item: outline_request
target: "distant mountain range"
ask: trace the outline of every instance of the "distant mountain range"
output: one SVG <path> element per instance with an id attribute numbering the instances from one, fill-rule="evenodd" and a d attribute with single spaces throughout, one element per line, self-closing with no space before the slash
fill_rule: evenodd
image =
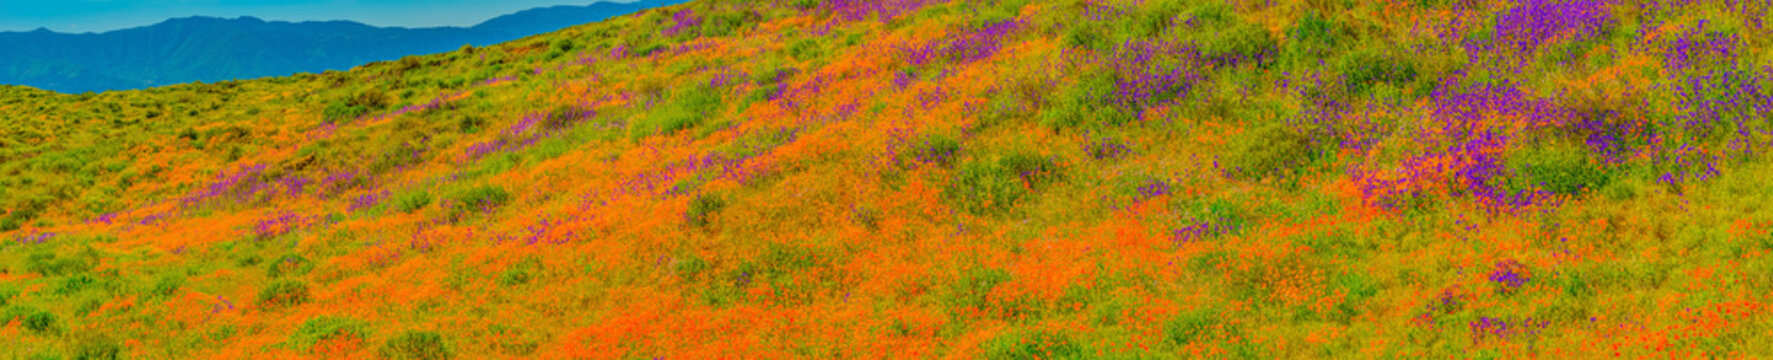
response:
<path id="1" fill-rule="evenodd" d="M 484 46 L 631 13 L 648 8 L 679 3 L 687 0 L 643 0 L 632 3 L 601 2 L 585 6 L 560 6 L 531 9 L 495 18 L 471 27 L 404 28 L 372 26 L 350 21 L 299 22 L 266 21 L 252 17 L 235 18 L 193 17 L 172 19 L 149 26 L 98 33 L 69 34 L 40 29 L 28 32 L 0 32 L 0 84 L 22 85 L 66 93 L 135 89 L 198 81 L 211 82 L 347 69 L 370 62 L 396 59 L 408 55 L 427 54 L 454 50 L 466 44 Z"/>

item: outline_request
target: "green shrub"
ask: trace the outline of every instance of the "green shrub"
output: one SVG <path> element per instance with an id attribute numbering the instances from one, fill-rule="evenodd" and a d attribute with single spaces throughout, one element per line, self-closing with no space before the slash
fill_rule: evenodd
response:
<path id="1" fill-rule="evenodd" d="M 1060 179 L 1061 172 L 1056 162 L 1049 158 L 1027 153 L 1017 153 L 1005 157 L 999 160 L 1000 166 L 1006 170 L 1017 175 L 1028 188 L 1039 188 L 1052 183 Z"/>
<path id="2" fill-rule="evenodd" d="M 1086 350 L 1083 344 L 1068 334 L 1049 331 L 1023 331 L 1010 332 L 993 339 L 987 346 L 986 359 L 1026 359 L 1030 360 L 1039 359 L 1080 359 L 1089 358 L 1094 355 Z"/>
<path id="3" fill-rule="evenodd" d="M 707 16 L 704 23 L 700 28 L 700 36 L 707 37 L 715 37 L 726 36 L 738 33 L 742 29 L 746 27 L 749 20 L 747 13 L 739 11 L 724 11 Z"/>
<path id="4" fill-rule="evenodd" d="M 432 201 L 432 197 L 429 193 L 420 191 L 404 194 L 396 198 L 394 202 L 396 209 L 403 213 L 411 213 L 429 206 Z"/>
<path id="5" fill-rule="evenodd" d="M 1173 344 L 1182 345 L 1207 341 L 1220 337 L 1235 335 L 1237 329 L 1223 320 L 1226 315 L 1219 311 L 1210 309 L 1200 309 L 1179 315 L 1168 322 L 1165 327 L 1166 339 Z"/>
<path id="6" fill-rule="evenodd" d="M 1359 272 L 1350 272 L 1337 277 L 1337 284 L 1347 296 L 1336 304 L 1336 311 L 1330 315 L 1338 322 L 1345 323 L 1362 312 L 1359 305 L 1379 292 L 1379 286 L 1369 276 Z"/>
<path id="7" fill-rule="evenodd" d="M 55 288 L 54 293 L 63 296 L 75 294 L 87 289 L 96 284 L 98 280 L 86 275 L 83 274 L 71 276 L 65 279 Z"/>
<path id="8" fill-rule="evenodd" d="M 703 194 L 697 196 L 690 202 L 690 206 L 686 213 L 686 220 L 691 226 L 702 227 L 709 225 L 717 213 L 725 208 L 727 204 L 725 200 L 717 196 L 710 194 Z"/>
<path id="9" fill-rule="evenodd" d="M 1059 169 L 1056 163 L 1049 159 L 1031 154 L 1019 153 L 1003 157 L 993 162 L 974 161 L 962 165 L 945 193 L 952 200 L 958 202 L 962 209 L 975 214 L 984 214 L 1005 210 L 1018 204 L 1038 189 L 1056 181 L 1060 178 Z"/>
<path id="10" fill-rule="evenodd" d="M 958 203 L 959 207 L 968 212 L 975 214 L 984 214 L 1008 208 L 1020 202 L 1029 192 L 1017 175 L 993 163 L 975 161 L 963 164 L 957 171 L 955 177 L 946 191 L 948 198 Z"/>
<path id="11" fill-rule="evenodd" d="M 1146 2 L 1148 8 L 1134 20 L 1130 24 L 1133 28 L 1135 35 L 1148 38 L 1161 36 L 1175 25 L 1175 23 L 1185 10 L 1183 2 L 1165 1 Z M 1202 19 L 1195 17 L 1197 21 Z"/>
<path id="12" fill-rule="evenodd" d="M 91 267 L 88 263 L 76 258 L 62 257 L 58 258 L 55 253 L 45 252 L 38 252 L 27 257 L 25 265 L 26 271 L 36 273 L 43 276 L 57 276 L 85 272 Z"/>
<path id="13" fill-rule="evenodd" d="M 790 45 L 788 49 L 788 54 L 796 60 L 805 61 L 819 58 L 823 56 L 824 45 L 820 44 L 817 37 L 810 37 L 798 41 Z"/>
<path id="14" fill-rule="evenodd" d="M 329 104 L 323 113 L 324 119 L 335 121 L 356 118 L 387 108 L 392 100 L 384 92 L 374 89 L 369 89 L 340 101 Z"/>
<path id="15" fill-rule="evenodd" d="M 174 295 L 182 287 L 185 280 L 184 276 L 175 272 L 168 272 L 160 275 L 150 289 L 150 295 L 154 296 L 163 297 Z"/>
<path id="16" fill-rule="evenodd" d="M 1269 59 L 1276 55 L 1279 51 L 1278 43 L 1268 31 L 1258 25 L 1239 21 L 1236 25 L 1212 32 L 1201 41 L 1201 51 L 1206 56 L 1223 60 L 1236 59 L 1243 62 L 1252 62 Z M 1273 61 L 1269 60 L 1261 63 L 1265 64 Z"/>
<path id="17" fill-rule="evenodd" d="M 1299 130 L 1285 124 L 1272 124 L 1250 132 L 1232 146 L 1233 152 L 1227 156 L 1224 166 L 1227 171 L 1242 178 L 1253 179 L 1293 175 L 1320 156 L 1314 146 L 1311 138 Z"/>
<path id="18" fill-rule="evenodd" d="M 1515 190 L 1535 187 L 1558 194 L 1577 194 L 1586 191 L 1600 190 L 1613 180 L 1610 171 L 1604 170 L 1601 165 L 1590 160 L 1587 152 L 1579 147 L 1569 146 L 1543 146 L 1528 149 L 1510 158 L 1511 167 L 1519 177 L 1513 181 Z"/>
<path id="19" fill-rule="evenodd" d="M 1315 12 L 1311 12 L 1298 20 L 1294 24 L 1288 31 L 1287 42 L 1282 54 L 1290 59 L 1297 65 L 1310 64 L 1322 59 L 1328 58 L 1344 41 L 1338 25 L 1330 19 L 1326 19 Z"/>
<path id="20" fill-rule="evenodd" d="M 651 135 L 670 135 L 679 131 L 691 129 L 703 124 L 708 117 L 713 116 L 724 106 L 724 100 L 721 93 L 705 86 L 698 86 L 677 92 L 670 101 L 656 109 L 647 119 L 645 125 L 636 127 L 636 137 Z"/>
<path id="21" fill-rule="evenodd" d="M 560 39 L 553 42 L 554 49 L 561 52 L 570 52 L 574 50 L 578 45 L 570 39 Z"/>
<path id="22" fill-rule="evenodd" d="M 20 319 L 22 326 L 26 329 L 41 334 L 59 332 L 60 326 L 57 317 L 52 313 L 40 310 L 36 310 L 24 316 Z"/>
<path id="23" fill-rule="evenodd" d="M 448 359 L 454 356 L 452 352 L 442 336 L 434 332 L 420 331 L 408 331 L 396 337 L 387 340 L 379 351 L 381 355 L 387 358 L 399 360 L 427 360 Z"/>
<path id="24" fill-rule="evenodd" d="M 1063 37 L 1063 41 L 1065 45 L 1077 48 L 1104 51 L 1109 50 L 1111 41 L 1106 31 L 1102 27 L 1090 26 L 1068 26 Z"/>
<path id="25" fill-rule="evenodd" d="M 1116 91 L 1116 75 L 1109 71 L 1095 71 L 1086 73 L 1078 83 L 1058 89 L 1058 95 L 1050 106 L 1041 115 L 1043 124 L 1055 128 L 1093 128 L 1103 126 L 1119 126 L 1137 120 L 1137 109 L 1129 109 L 1120 104 Z"/>
<path id="26" fill-rule="evenodd" d="M 942 302 L 945 307 L 956 310 L 969 308 L 976 309 L 984 309 L 990 306 L 988 296 L 993 289 L 1001 284 L 1012 280 L 1011 274 L 1003 269 L 984 267 L 970 269 L 963 274 L 961 278 L 951 284 Z"/>
<path id="27" fill-rule="evenodd" d="M 335 121 L 340 120 L 345 120 L 357 118 L 368 114 L 371 111 L 367 108 L 359 106 L 352 106 L 341 102 L 329 104 L 323 111 L 323 115 L 324 119 Z"/>
<path id="28" fill-rule="evenodd" d="M 272 283 L 260 292 L 257 302 L 266 307 L 286 307 L 300 305 L 307 302 L 310 297 L 310 291 L 306 283 L 293 280 L 285 280 Z"/>
<path id="29" fill-rule="evenodd" d="M 1344 77 L 1346 95 L 1357 95 L 1367 92 L 1372 86 L 1382 83 L 1402 86 L 1415 81 L 1418 75 L 1418 70 L 1413 60 L 1404 57 L 1392 56 L 1369 50 L 1362 50 L 1344 56 L 1339 59 L 1337 66 L 1338 70 Z"/>
<path id="30" fill-rule="evenodd" d="M 694 278 L 711 268 L 711 264 L 708 261 L 693 255 L 689 255 L 679 261 L 674 267 L 675 273 L 686 278 Z"/>
<path id="31" fill-rule="evenodd" d="M 531 272 L 523 268 L 515 268 L 506 271 L 500 276 L 499 281 L 500 284 L 506 286 L 516 286 L 526 284 L 530 282 L 532 278 Z"/>
<path id="32" fill-rule="evenodd" d="M 367 337 L 367 323 L 351 318 L 330 316 L 318 316 L 305 322 L 287 339 L 287 344 L 297 350 L 306 351 L 322 341 L 340 337 L 355 337 L 361 339 Z"/>
<path id="33" fill-rule="evenodd" d="M 398 60 L 394 64 L 396 73 L 402 73 L 423 67 L 423 60 L 417 56 L 408 55 Z"/>
<path id="34" fill-rule="evenodd" d="M 479 116 L 473 115 L 461 115 L 457 121 L 458 131 L 464 133 L 476 133 L 487 125 L 487 121 Z"/>
<path id="35" fill-rule="evenodd" d="M 458 219 L 469 213 L 480 211 L 488 211 L 502 207 L 511 201 L 511 196 L 507 191 L 500 187 L 493 185 L 484 185 L 457 193 L 451 197 L 455 211 L 453 215 Z"/>
<path id="36" fill-rule="evenodd" d="M 278 260 L 270 262 L 267 266 L 267 277 L 276 278 L 289 274 L 302 274 L 309 271 L 314 267 L 313 263 L 304 257 L 297 255 L 287 255 Z"/>
<path id="37" fill-rule="evenodd" d="M 116 341 L 103 335 L 93 335 L 89 334 L 80 336 L 72 346 L 71 352 L 73 360 L 114 360 L 122 358 L 123 346 Z"/>

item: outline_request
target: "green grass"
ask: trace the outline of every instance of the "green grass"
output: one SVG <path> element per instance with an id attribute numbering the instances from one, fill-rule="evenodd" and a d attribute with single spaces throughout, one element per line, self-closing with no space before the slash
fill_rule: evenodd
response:
<path id="1" fill-rule="evenodd" d="M 270 284 L 261 290 L 257 298 L 259 304 L 268 308 L 278 308 L 289 307 L 304 304 L 310 300 L 311 294 L 307 283 L 295 280 L 281 280 Z"/>
<path id="2" fill-rule="evenodd" d="M 387 340 L 379 350 L 379 354 L 386 358 L 396 360 L 437 360 L 454 358 L 454 354 L 449 345 L 439 333 L 425 331 L 408 331 Z"/>
<path id="3" fill-rule="evenodd" d="M 306 321 L 291 334 L 286 344 L 300 351 L 306 351 L 322 341 L 340 337 L 354 337 L 360 339 L 369 338 L 369 324 L 352 318 L 333 316 L 317 316 Z"/>

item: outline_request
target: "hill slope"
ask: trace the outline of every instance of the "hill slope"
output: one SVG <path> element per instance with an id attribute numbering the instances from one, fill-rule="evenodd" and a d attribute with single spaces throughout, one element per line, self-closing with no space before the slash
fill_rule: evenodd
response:
<path id="1" fill-rule="evenodd" d="M 472 27 L 412 28 L 381 28 L 348 21 L 306 22 L 268 22 L 248 16 L 235 19 L 200 17 L 173 19 L 155 25 L 101 33 L 67 34 L 41 30 L 30 32 L 0 32 L 0 84 L 24 85 L 68 93 L 144 88 L 196 81 L 209 82 L 345 69 L 373 61 L 392 60 L 408 55 L 437 53 L 457 49 L 466 44 L 485 46 L 649 8 L 683 2 L 679 0 L 650 0 L 633 3 L 595 3 L 585 6 L 561 6 L 533 9 L 498 17 Z"/>
<path id="2" fill-rule="evenodd" d="M 1764 6 L 1589 0 L 1497 2 L 940 1 L 936 0 L 759 2 L 703 0 L 488 47 L 367 65 L 345 72 L 76 96 L 0 87 L 0 320 L 0 355 L 244 358 L 618 358 L 953 357 L 957 358 L 1664 357 L 1749 357 L 1773 353 L 1768 342 L 1773 211 L 1766 150 L 1773 135 Z"/>

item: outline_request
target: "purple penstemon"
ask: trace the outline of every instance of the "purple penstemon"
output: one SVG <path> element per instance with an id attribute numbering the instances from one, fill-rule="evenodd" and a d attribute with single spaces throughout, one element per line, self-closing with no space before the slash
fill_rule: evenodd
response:
<path id="1" fill-rule="evenodd" d="M 1512 8 L 1497 14 L 1493 30 L 1496 35 L 1496 50 L 1508 50 L 1519 56 L 1524 57 L 1542 47 L 1552 40 L 1566 37 L 1575 40 L 1597 37 L 1613 18 L 1609 8 L 1611 4 L 1606 0 L 1525 0 L 1518 3 Z"/>
<path id="2" fill-rule="evenodd" d="M 1530 279 L 1526 272 L 1525 266 L 1516 261 L 1510 260 L 1506 260 L 1497 262 L 1493 271 L 1487 275 L 1488 280 L 1499 285 L 1506 292 L 1511 292 L 1516 290 L 1525 285 Z"/>
<path id="3" fill-rule="evenodd" d="M 294 213 L 282 213 L 282 214 L 261 220 L 255 223 L 254 232 L 258 239 L 265 240 L 277 237 L 286 234 L 306 225 L 311 220 L 307 218 Z"/>
<path id="4" fill-rule="evenodd" d="M 188 207 L 198 205 L 218 198 L 249 199 L 258 192 L 267 188 L 258 180 L 268 166 L 261 164 L 257 164 L 244 167 L 231 174 L 225 172 L 218 175 L 210 184 L 195 191 L 182 199 L 181 204 Z"/>
<path id="5" fill-rule="evenodd" d="M 906 61 L 915 66 L 921 66 L 938 59 L 962 63 L 971 62 L 987 59 L 1001 51 L 1005 41 L 1025 25 L 1020 19 L 1011 19 L 993 23 L 977 28 L 950 34 L 949 37 L 941 38 L 926 44 L 905 50 Z"/>
<path id="6" fill-rule="evenodd" d="M 916 11 L 927 5 L 944 2 L 946 0 L 826 0 L 817 9 L 830 12 L 839 20 L 848 21 L 861 21 L 873 16 L 883 22 L 889 22 L 899 17 Z"/>
<path id="7" fill-rule="evenodd" d="M 1143 201 L 1161 196 L 1168 195 L 1172 193 L 1171 185 L 1165 181 L 1157 179 L 1151 179 L 1142 184 L 1135 189 L 1137 194 L 1135 202 Z"/>
<path id="8" fill-rule="evenodd" d="M 36 232 L 31 234 L 18 237 L 17 242 L 24 245 L 41 244 L 58 236 L 58 234 L 53 232 Z"/>
<path id="9" fill-rule="evenodd" d="M 685 9 L 674 14 L 672 20 L 672 26 L 661 31 L 664 36 L 675 36 L 689 29 L 701 26 L 703 19 L 695 14 L 694 9 Z"/>

